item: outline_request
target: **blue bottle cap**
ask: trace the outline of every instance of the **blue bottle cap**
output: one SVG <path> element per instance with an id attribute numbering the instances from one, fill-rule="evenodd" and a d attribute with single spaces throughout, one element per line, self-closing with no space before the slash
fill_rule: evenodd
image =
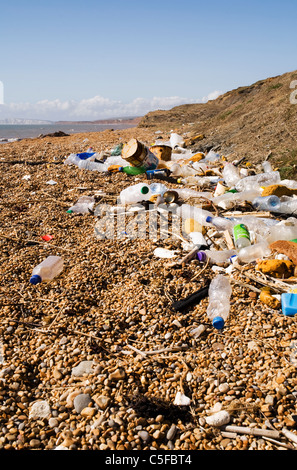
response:
<path id="1" fill-rule="evenodd" d="M 40 276 L 38 275 L 33 275 L 30 279 L 30 283 L 35 285 L 39 283 L 41 283 L 42 280 Z"/>
<path id="2" fill-rule="evenodd" d="M 215 328 L 218 329 L 222 329 L 224 326 L 224 320 L 223 318 L 218 316 L 214 318 L 212 323 Z"/>
<path id="3" fill-rule="evenodd" d="M 212 217 L 211 216 L 207 216 L 206 218 L 206 222 L 211 222 L 212 221 Z"/>
<path id="4" fill-rule="evenodd" d="M 123 168 L 125 167 L 122 166 L 118 168 L 118 171 L 123 171 Z"/>

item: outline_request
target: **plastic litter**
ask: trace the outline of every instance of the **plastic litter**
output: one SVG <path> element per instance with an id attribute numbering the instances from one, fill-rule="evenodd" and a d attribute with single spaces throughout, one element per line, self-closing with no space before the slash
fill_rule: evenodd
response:
<path id="1" fill-rule="evenodd" d="M 211 320 L 212 324 L 215 328 L 219 330 L 223 328 L 227 319 L 229 315 L 230 307 L 230 299 L 232 292 L 231 286 L 227 277 L 219 274 L 211 282 L 209 288 L 209 303 L 207 309 L 207 317 Z"/>
<path id="2" fill-rule="evenodd" d="M 46 282 L 50 281 L 54 278 L 60 274 L 63 269 L 63 265 L 64 263 L 62 258 L 58 256 L 54 256 L 50 255 L 33 269 L 31 278 L 30 279 L 30 283 L 34 285 L 38 284 L 42 282 Z"/>

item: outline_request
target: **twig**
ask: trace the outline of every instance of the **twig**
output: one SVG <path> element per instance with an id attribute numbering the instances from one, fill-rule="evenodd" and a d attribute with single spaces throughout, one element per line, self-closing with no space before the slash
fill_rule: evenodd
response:
<path id="1" fill-rule="evenodd" d="M 263 436 L 264 439 L 278 446 L 289 449 L 290 450 L 297 450 L 295 447 L 289 444 L 287 444 L 265 436 Z"/>
<path id="2" fill-rule="evenodd" d="M 128 344 L 127 343 L 127 347 L 144 356 L 148 355 L 152 355 L 167 352 L 176 352 L 187 349 L 187 346 L 174 347 L 170 348 L 165 348 L 157 350 L 143 351 L 141 351 L 134 347 Z"/>
<path id="3" fill-rule="evenodd" d="M 207 268 L 209 264 L 209 258 L 208 258 L 204 267 L 192 278 L 191 277 L 191 281 L 192 281 L 201 275 Z"/>
<path id="4" fill-rule="evenodd" d="M 275 438 L 279 438 L 280 436 L 280 432 L 271 430 L 247 427 L 244 427 L 232 425 L 226 425 L 224 428 L 225 431 L 230 432 L 236 432 L 236 433 L 252 435 L 257 436 Z"/>

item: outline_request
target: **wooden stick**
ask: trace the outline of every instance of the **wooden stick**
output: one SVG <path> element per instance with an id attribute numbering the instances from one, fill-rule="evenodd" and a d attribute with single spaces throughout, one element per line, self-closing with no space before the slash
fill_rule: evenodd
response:
<path id="1" fill-rule="evenodd" d="M 263 436 L 264 439 L 278 446 L 289 449 L 290 450 L 296 450 L 296 448 L 289 444 L 284 443 L 280 441 L 275 440 L 268 437 Z"/>
<path id="2" fill-rule="evenodd" d="M 292 441 L 296 443 L 297 443 L 297 435 L 294 433 L 290 431 L 285 428 L 283 428 L 281 432 L 282 432 L 283 435 Z"/>
<path id="3" fill-rule="evenodd" d="M 247 427 L 244 427 L 232 425 L 228 425 L 224 427 L 224 431 L 231 432 L 239 433 L 241 434 L 245 434 L 257 436 L 275 438 L 280 438 L 280 432 L 271 430 Z"/>

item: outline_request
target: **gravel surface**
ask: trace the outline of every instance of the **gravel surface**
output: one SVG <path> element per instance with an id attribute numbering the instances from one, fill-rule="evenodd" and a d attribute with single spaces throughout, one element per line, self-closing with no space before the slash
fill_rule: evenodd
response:
<path id="1" fill-rule="evenodd" d="M 98 218 L 92 213 L 85 215 L 68 214 L 67 210 L 82 195 L 96 196 L 96 204 L 114 204 L 121 190 L 137 181 L 145 180 L 144 176 L 131 177 L 121 173 L 99 174 L 63 164 L 65 157 L 72 152 L 84 151 L 91 145 L 98 153 L 134 137 L 149 145 L 157 138 L 151 130 L 135 129 L 76 135 L 68 137 L 31 139 L 0 145 L 1 197 L 1 227 L 0 231 L 1 259 L 0 337 L 2 344 L 0 372 L 0 448 L 7 450 L 20 449 L 121 450 L 270 450 L 295 445 L 281 433 L 285 428 L 296 433 L 296 366 L 294 361 L 297 330 L 295 317 L 288 317 L 260 302 L 258 293 L 261 286 L 250 277 L 255 275 L 255 265 L 232 271 L 232 292 L 230 316 L 222 332 L 215 331 L 206 316 L 207 298 L 184 312 L 173 311 L 172 304 L 203 287 L 216 274 L 211 266 L 193 260 L 183 266 L 172 266 L 172 260 L 158 258 L 153 254 L 156 248 L 175 250 L 181 257 L 185 255 L 180 237 L 132 238 L 124 234 L 118 239 L 99 239 L 94 230 Z M 48 255 L 58 255 L 64 258 L 64 270 L 51 283 L 29 284 L 32 269 Z M 266 436 L 231 430 L 228 425 L 272 432 L 276 443 Z M 176 404 L 177 393 L 190 399 L 186 406 Z M 41 238 L 46 233 L 54 236 L 48 243 Z M 202 325 L 201 334 L 195 336 L 192 331 Z M 52 180 L 57 184 L 46 184 Z"/>

